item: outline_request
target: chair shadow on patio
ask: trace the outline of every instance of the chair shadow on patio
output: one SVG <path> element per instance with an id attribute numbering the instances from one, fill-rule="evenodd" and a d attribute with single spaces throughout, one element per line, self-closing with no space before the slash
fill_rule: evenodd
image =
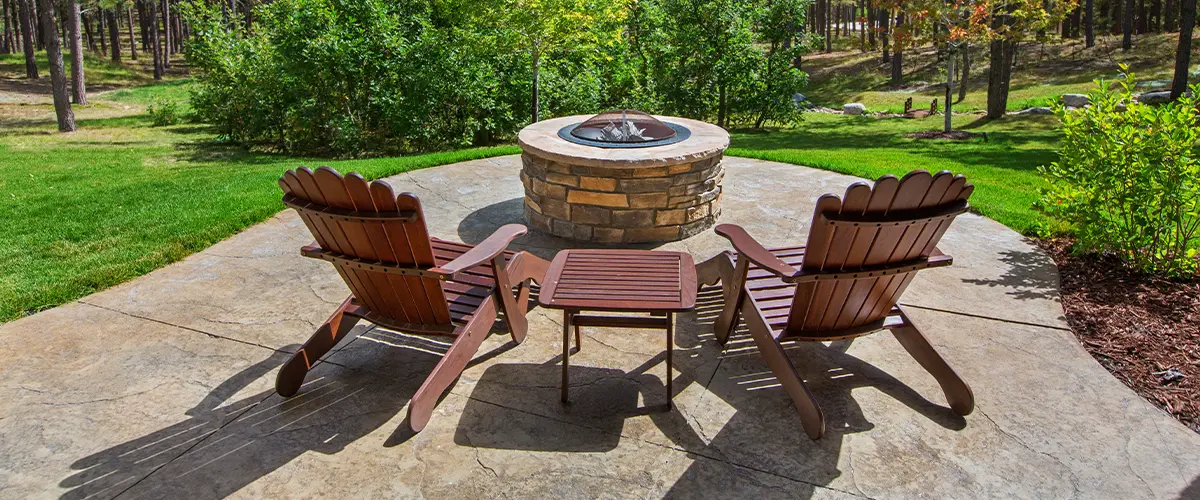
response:
<path id="1" fill-rule="evenodd" d="M 563 452 L 603 452 L 617 449 L 622 439 L 655 439 L 633 435 L 625 428 L 625 420 L 646 414 L 671 446 L 686 450 L 695 460 L 671 487 L 668 497 L 720 496 L 723 489 L 735 490 L 738 485 L 715 483 L 709 469 L 718 461 L 794 479 L 796 497 L 811 494 L 813 484 L 825 486 L 841 475 L 837 465 L 844 436 L 874 429 L 850 393 L 854 388 L 873 387 L 941 426 L 955 431 L 965 427 L 965 420 L 944 406 L 932 402 L 894 377 L 846 352 L 851 343 L 785 345 L 826 412 L 828 430 L 825 438 L 814 442 L 805 435 L 790 400 L 777 385 L 744 328 L 737 331 L 723 350 L 711 334 L 712 322 L 722 306 L 718 287 L 701 292 L 696 313 L 679 315 L 676 341 L 677 349 L 697 348 L 710 351 L 698 361 L 677 355 L 676 395 L 698 382 L 707 393 L 678 402 L 675 411 L 663 412 L 662 356 L 626 373 L 620 370 L 572 365 L 572 405 L 561 408 L 557 396 L 560 373 L 559 356 L 540 364 L 500 364 L 489 367 L 480 378 L 464 411 L 455 435 L 455 444 L 482 448 Z M 512 432 L 480 433 L 476 429 L 504 415 L 503 398 L 511 398 L 515 386 L 531 398 L 540 398 L 541 403 L 515 402 L 529 411 L 595 431 L 591 432 L 560 432 L 539 428 L 510 428 Z M 646 406 L 637 407 L 639 392 Z"/>
<path id="2" fill-rule="evenodd" d="M 366 340 L 359 348 L 350 343 L 330 356 L 353 369 L 326 362 L 319 363 L 297 397 L 282 399 L 270 389 L 232 401 L 228 400 L 265 376 L 273 380 L 276 370 L 292 355 L 278 351 L 219 384 L 199 404 L 185 412 L 186 420 L 81 459 L 71 465 L 76 472 L 60 482 L 60 487 L 71 489 L 61 498 L 110 498 L 123 492 L 135 498 L 224 498 L 310 451 L 332 455 L 391 421 L 405 406 L 446 347 L 426 339 L 368 328 L 354 340 Z M 476 357 L 471 363 L 481 363 L 514 347 L 510 341 Z"/>

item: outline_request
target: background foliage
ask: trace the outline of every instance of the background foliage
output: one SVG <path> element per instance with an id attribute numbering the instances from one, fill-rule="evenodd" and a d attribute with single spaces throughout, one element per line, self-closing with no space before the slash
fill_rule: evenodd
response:
<path id="1" fill-rule="evenodd" d="M 291 152 L 360 156 L 490 144 L 508 138 L 529 122 L 536 60 L 541 117 L 593 113 L 612 108 L 629 107 L 716 121 L 724 126 L 792 123 L 800 115 L 791 98 L 805 86 L 807 77 L 790 63 L 803 48 L 795 27 L 803 25 L 804 0 L 647 0 L 626 2 L 501 0 L 281 0 L 257 7 L 254 31 L 230 30 L 218 7 L 192 3 L 186 13 L 193 29 L 186 50 L 200 82 L 192 103 L 200 119 L 217 126 L 221 134 L 240 142 Z"/>

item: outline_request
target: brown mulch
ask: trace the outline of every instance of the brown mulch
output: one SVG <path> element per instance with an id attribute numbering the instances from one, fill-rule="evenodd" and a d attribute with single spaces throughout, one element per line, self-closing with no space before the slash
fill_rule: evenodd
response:
<path id="1" fill-rule="evenodd" d="M 1055 260 L 1060 272 L 1062 300 L 1069 324 L 1083 346 L 1108 370 L 1143 397 L 1168 412 L 1195 431 L 1200 433 L 1200 278 L 1183 282 L 1166 280 L 1129 271 L 1115 257 L 1096 255 L 1073 255 L 1070 250 L 1072 243 L 1068 238 L 1038 242 Z"/>
<path id="2" fill-rule="evenodd" d="M 957 130 L 946 132 L 938 130 L 931 130 L 929 131 L 923 131 L 907 133 L 905 137 L 917 139 L 952 140 L 967 140 L 979 138 L 986 138 L 986 134 Z"/>

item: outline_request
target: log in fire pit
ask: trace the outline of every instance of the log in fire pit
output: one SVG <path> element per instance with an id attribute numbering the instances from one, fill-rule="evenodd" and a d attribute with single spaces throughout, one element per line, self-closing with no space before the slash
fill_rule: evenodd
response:
<path id="1" fill-rule="evenodd" d="M 532 227 L 567 239 L 603 243 L 631 243 L 675 241 L 694 235 L 714 225 L 720 213 L 723 151 L 729 146 L 729 133 L 713 125 L 684 118 L 657 116 L 631 110 L 615 110 L 592 116 L 571 116 L 538 122 L 523 129 L 518 136 L 523 162 L 521 178 L 525 188 L 525 216 Z"/>

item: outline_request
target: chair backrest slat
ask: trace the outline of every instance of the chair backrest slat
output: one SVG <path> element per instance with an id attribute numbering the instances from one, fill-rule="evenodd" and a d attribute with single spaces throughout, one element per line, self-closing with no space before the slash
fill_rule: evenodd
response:
<path id="1" fill-rule="evenodd" d="M 327 166 L 314 171 L 304 168 L 287 172 L 279 182 L 285 193 L 308 202 L 309 207 L 295 207 L 321 247 L 348 257 L 408 267 L 429 268 L 436 265 L 420 205 L 416 198 L 407 193 L 397 196 L 386 182 L 378 181 L 368 184 L 360 175 L 353 173 L 344 177 Z M 438 280 L 416 276 L 403 276 L 361 268 L 345 263 L 335 263 L 335 267 L 361 305 L 374 313 L 400 323 L 431 325 L 450 324 L 450 316 L 444 293 Z M 320 212 L 331 209 L 362 213 L 397 214 L 397 217 L 342 218 L 318 216 Z"/>
<path id="2" fill-rule="evenodd" d="M 802 269 L 811 272 L 840 272 L 853 273 L 859 270 L 897 265 L 930 256 L 954 217 L 928 219 L 966 201 L 973 189 L 963 177 L 944 172 L 932 175 L 924 171 L 913 171 L 901 179 L 886 175 L 873 185 L 859 182 L 849 186 L 844 196 L 825 195 L 818 200 Z M 795 332 L 843 329 L 869 324 L 886 316 L 915 274 L 915 270 L 881 276 L 809 281 L 798 283 L 787 326 Z M 841 219 L 862 220 L 862 224 L 828 223 L 825 214 Z"/>

